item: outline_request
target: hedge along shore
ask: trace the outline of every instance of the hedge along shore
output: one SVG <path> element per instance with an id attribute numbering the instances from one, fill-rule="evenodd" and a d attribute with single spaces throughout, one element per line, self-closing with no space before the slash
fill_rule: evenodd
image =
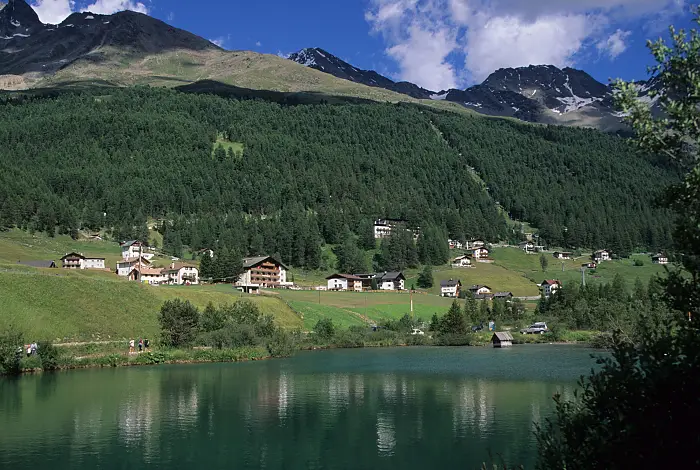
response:
<path id="1" fill-rule="evenodd" d="M 233 349 L 210 349 L 206 348 L 186 349 L 158 350 L 139 353 L 113 353 L 79 357 L 63 355 L 59 358 L 55 370 L 63 370 L 116 367 L 143 366 L 165 364 L 227 363 L 255 361 L 269 359 L 273 357 L 264 347 L 244 347 Z M 22 357 L 20 364 L 22 374 L 44 372 L 39 356 Z"/>

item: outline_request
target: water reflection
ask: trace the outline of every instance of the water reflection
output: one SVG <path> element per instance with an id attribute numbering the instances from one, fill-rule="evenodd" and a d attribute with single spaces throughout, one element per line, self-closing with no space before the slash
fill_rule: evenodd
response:
<path id="1" fill-rule="evenodd" d="M 454 352 L 454 367 L 438 374 L 420 364 L 417 355 L 412 369 L 384 364 L 385 372 L 348 365 L 348 352 L 306 354 L 292 360 L 250 364 L 187 366 L 78 372 L 55 375 L 45 392 L 37 393 L 44 378 L 26 377 L 19 381 L 0 382 L 0 419 L 12 433 L 0 433 L 0 467 L 20 469 L 46 465 L 50 468 L 118 468 L 147 466 L 154 468 L 371 468 L 381 465 L 386 468 L 451 467 L 476 468 L 493 452 L 513 464 L 532 464 L 534 457 L 534 424 L 552 413 L 552 394 L 573 395 L 578 369 L 559 382 L 534 378 L 515 380 L 476 372 L 464 371 L 462 351 Z M 570 355 L 578 354 L 583 372 L 591 367 L 587 352 L 573 350 Z M 382 358 L 382 351 L 359 352 Z"/>

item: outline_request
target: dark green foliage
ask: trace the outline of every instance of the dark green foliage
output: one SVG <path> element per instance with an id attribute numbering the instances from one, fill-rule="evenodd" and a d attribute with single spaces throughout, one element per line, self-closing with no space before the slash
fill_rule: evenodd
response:
<path id="1" fill-rule="evenodd" d="M 22 349 L 24 344 L 22 333 L 11 328 L 10 328 L 0 333 L 0 374 L 9 375 L 16 375 L 20 373 L 20 360 L 23 353 Z"/>
<path id="2" fill-rule="evenodd" d="M 161 328 L 161 339 L 164 345 L 174 347 L 184 347 L 192 345 L 197 332 L 199 321 L 199 310 L 188 301 L 183 301 L 180 299 L 168 300 L 162 305 L 159 316 L 159 320 Z"/>
<path id="3" fill-rule="evenodd" d="M 394 230 L 389 238 L 383 240 L 381 244 L 381 249 L 377 259 L 377 269 L 385 271 L 401 271 L 407 268 L 414 268 L 418 266 L 418 256 L 416 246 L 411 232 L 407 230 Z"/>
<path id="4" fill-rule="evenodd" d="M 457 300 L 454 300 L 448 312 L 440 319 L 437 331 L 442 335 L 454 335 L 461 336 L 466 334 L 467 330 L 466 320 Z"/>
<path id="5" fill-rule="evenodd" d="M 641 259 L 635 259 L 634 261 L 634 265 L 635 267 L 639 267 L 644 266 L 644 261 Z"/>
<path id="6" fill-rule="evenodd" d="M 539 260 L 542 272 L 545 272 L 547 269 L 549 264 L 549 260 L 547 256 L 543 253 L 540 256 Z"/>
<path id="7" fill-rule="evenodd" d="M 316 324 L 313 331 L 314 336 L 316 340 L 322 343 L 328 342 L 332 340 L 335 335 L 335 327 L 332 320 L 328 318 L 321 318 Z"/>
<path id="8" fill-rule="evenodd" d="M 382 328 L 392 331 L 403 333 L 409 333 L 415 328 L 423 322 L 419 319 L 416 321 L 412 320 L 410 314 L 404 314 L 404 316 L 398 320 L 384 320 L 381 324 Z"/>
<path id="9" fill-rule="evenodd" d="M 556 398 L 557 406 L 556 416 L 537 431 L 539 447 L 539 468 L 543 470 L 582 469 L 668 468 L 670 463 L 676 468 L 695 468 L 697 464 L 697 450 L 694 444 L 697 437 L 696 425 L 700 408 L 696 391 L 700 385 L 700 337 L 696 329 L 682 327 L 672 335 L 663 323 L 651 321 L 644 324 L 640 343 L 636 345 L 623 341 L 618 337 L 613 349 L 613 359 L 599 359 L 603 367 L 583 381 L 583 391 L 579 401 L 571 402 Z"/>
<path id="10" fill-rule="evenodd" d="M 200 318 L 199 325 L 201 331 L 206 332 L 211 332 L 222 329 L 225 325 L 226 319 L 225 313 L 223 309 L 214 307 L 213 303 L 209 302 L 202 313 Z"/>
<path id="11" fill-rule="evenodd" d="M 465 320 L 468 326 L 476 325 L 478 322 L 484 320 L 479 318 L 478 304 L 471 292 L 467 291 L 466 292 L 464 311 Z"/>
<path id="12" fill-rule="evenodd" d="M 146 239 L 146 216 L 169 221 L 163 229 L 165 250 L 179 256 L 185 249 L 218 248 L 218 242 L 243 256 L 278 252 L 284 262 L 312 269 L 321 264 L 320 245 L 342 243 L 346 225 L 359 236 L 361 249 L 371 248 L 370 223 L 378 217 L 404 218 L 424 231 L 417 249 L 421 263 L 438 265 L 447 261 L 447 238 L 479 237 L 494 241 L 508 238 L 507 226 L 494 201 L 499 201 L 513 216 L 533 223 L 551 243 L 582 246 L 623 245 L 664 247 L 668 244 L 667 215 L 650 204 L 658 187 L 674 180 L 675 174 L 652 160 L 635 156 L 621 139 L 590 130 L 537 126 L 445 113 L 411 105 L 365 104 L 283 106 L 259 101 L 236 101 L 209 95 L 191 95 L 170 90 L 139 88 L 110 91 L 107 97 L 88 92 L 33 99 L 11 98 L 0 105 L 0 226 L 23 226 L 33 230 L 76 234 L 78 229 L 110 228 L 118 239 Z M 382 262 L 393 269 L 416 264 L 407 243 L 396 246 Z M 244 145 L 243 156 L 231 158 L 212 148 L 218 134 Z M 487 190 L 472 176 L 472 166 L 488 186 Z"/>
<path id="13" fill-rule="evenodd" d="M 45 342 L 39 342 L 37 345 L 37 352 L 41 361 L 41 368 L 46 371 L 54 370 L 58 368 L 60 354 L 58 348 L 52 344 L 49 340 Z"/>
<path id="14" fill-rule="evenodd" d="M 338 261 L 338 270 L 342 273 L 354 274 L 368 272 L 367 263 L 364 251 L 363 251 L 358 247 L 356 237 L 349 233 L 348 232 L 343 243 L 335 249 L 335 251 Z"/>
<path id="15" fill-rule="evenodd" d="M 417 283 L 420 288 L 427 289 L 431 288 L 433 286 L 434 282 L 432 271 L 432 267 L 429 265 L 425 265 L 418 277 Z"/>
<path id="16" fill-rule="evenodd" d="M 298 347 L 299 338 L 300 334 L 287 332 L 280 328 L 277 328 L 267 342 L 266 348 L 272 357 L 288 357 L 294 354 Z"/>

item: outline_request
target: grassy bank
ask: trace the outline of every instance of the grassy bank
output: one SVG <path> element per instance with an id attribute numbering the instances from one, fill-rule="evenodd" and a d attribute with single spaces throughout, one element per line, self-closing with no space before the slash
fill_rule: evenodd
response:
<path id="1" fill-rule="evenodd" d="M 58 342 L 69 340 L 95 340 L 124 339 L 136 337 L 156 337 L 159 331 L 157 320 L 158 311 L 165 300 L 180 298 L 202 308 L 209 302 L 220 304 L 234 303 L 242 295 L 229 286 L 224 289 L 209 286 L 155 287 L 127 281 L 108 273 L 93 273 L 89 275 L 78 271 L 48 270 L 9 266 L 4 272 L 0 270 L 0 297 L 2 304 L 0 311 L 0 331 L 11 326 L 23 332 L 28 339 L 46 339 Z M 273 315 L 277 324 L 288 329 L 302 328 L 302 319 L 280 299 L 258 296 L 248 296 L 264 313 Z"/>
<path id="2" fill-rule="evenodd" d="M 139 366 L 163 364 L 202 363 L 213 363 L 240 362 L 267 359 L 271 357 L 268 351 L 261 347 L 246 347 L 231 349 L 166 349 L 130 354 L 126 352 L 101 352 L 88 355 L 79 355 L 79 348 L 86 345 L 82 345 L 78 348 L 62 347 L 56 366 L 56 370 L 64 370 L 90 368 Z M 21 370 L 25 373 L 42 371 L 42 362 L 39 356 L 30 357 L 23 357 L 20 363 Z"/>

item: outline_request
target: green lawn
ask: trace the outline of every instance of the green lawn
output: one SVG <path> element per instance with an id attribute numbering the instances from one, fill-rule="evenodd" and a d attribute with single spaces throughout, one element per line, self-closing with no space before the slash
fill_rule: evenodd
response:
<path id="1" fill-rule="evenodd" d="M 305 331 L 312 331 L 317 322 L 323 318 L 331 318 L 336 328 L 347 328 L 351 326 L 367 326 L 367 323 L 359 315 L 355 314 L 348 310 L 327 305 L 321 305 L 312 302 L 296 301 L 290 301 L 289 304 L 293 309 L 303 315 L 303 327 Z"/>
<path id="2" fill-rule="evenodd" d="M 230 148 L 235 155 L 242 155 L 244 150 L 244 144 L 240 142 L 232 142 L 225 139 L 221 137 L 218 137 L 213 146 L 212 155 L 214 155 L 214 151 L 221 145 L 227 153 Z"/>
<path id="3" fill-rule="evenodd" d="M 569 282 L 582 283 L 581 265 L 589 261 L 589 253 L 575 260 L 558 260 L 552 257 L 552 253 L 544 253 L 548 260 L 548 269 L 543 273 L 540 264 L 540 254 L 527 254 L 522 250 L 515 248 L 493 248 L 492 253 L 496 265 L 506 268 L 510 271 L 519 273 L 529 279 L 539 284 L 545 279 L 558 279 L 565 283 Z M 665 270 L 663 266 L 652 264 L 650 256 L 637 254 L 628 259 L 616 260 L 600 263 L 598 268 L 594 271 L 586 271 L 586 282 L 595 284 L 602 283 L 611 283 L 617 273 L 625 278 L 630 287 L 638 276 L 646 284 L 652 276 L 664 273 Z M 643 261 L 643 266 L 633 266 L 636 259 Z"/>
<path id="4" fill-rule="evenodd" d="M 228 292 L 206 286 L 173 287 L 144 285 L 124 280 L 111 273 L 86 273 L 79 271 L 20 269 L 1 270 L 6 266 L 0 266 L 0 298 L 3 304 L 0 310 L 0 331 L 14 325 L 32 339 L 64 340 L 119 339 L 138 336 L 156 337 L 159 330 L 157 316 L 160 307 L 165 300 L 180 298 L 188 300 L 202 309 L 209 301 L 218 304 L 235 302 L 242 295 L 230 287 Z M 262 296 L 249 296 L 259 306 L 263 313 L 274 315 L 276 322 L 285 328 L 302 328 L 301 318 L 281 300 Z"/>
<path id="5" fill-rule="evenodd" d="M 539 290 L 536 284 L 519 272 L 510 270 L 496 264 L 474 263 L 474 267 L 470 268 L 459 268 L 443 267 L 435 268 L 433 272 L 434 282 L 434 286 L 430 290 L 431 293 L 439 295 L 440 289 L 440 281 L 452 279 L 456 279 L 460 280 L 464 288 L 477 284 L 489 286 L 494 292 L 512 292 L 514 296 L 535 296 L 539 294 Z"/>

